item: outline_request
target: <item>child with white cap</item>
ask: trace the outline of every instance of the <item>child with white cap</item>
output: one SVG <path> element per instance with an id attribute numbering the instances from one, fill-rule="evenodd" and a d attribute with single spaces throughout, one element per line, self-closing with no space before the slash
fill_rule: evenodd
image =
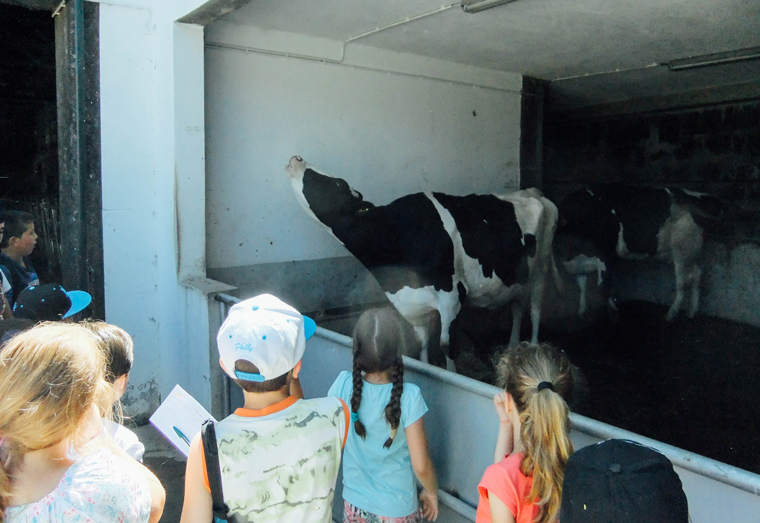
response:
<path id="1" fill-rule="evenodd" d="M 235 523 L 260 522 L 331 522 L 332 505 L 342 449 L 345 444 L 350 415 L 346 402 L 336 397 L 305 400 L 290 394 L 292 381 L 298 378 L 306 339 L 314 333 L 315 323 L 274 296 L 264 294 L 241 302 L 232 307 L 217 336 L 220 363 L 225 372 L 244 390 L 245 404 L 215 426 L 224 502 L 228 509 L 228 520 Z M 208 523 L 212 517 L 212 498 L 201 439 L 199 434 L 193 439 L 187 465 L 182 523 Z"/>

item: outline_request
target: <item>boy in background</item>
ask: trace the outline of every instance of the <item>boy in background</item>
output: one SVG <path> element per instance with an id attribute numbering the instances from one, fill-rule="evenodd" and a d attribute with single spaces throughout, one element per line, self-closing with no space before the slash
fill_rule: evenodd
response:
<path id="1" fill-rule="evenodd" d="M 85 291 L 66 291 L 60 284 L 51 283 L 40 285 L 36 284 L 28 286 L 19 293 L 13 308 L 13 317 L 30 320 L 36 323 L 44 321 L 61 321 L 71 317 L 86 309 L 92 301 L 91 295 Z"/>
<path id="2" fill-rule="evenodd" d="M 4 216 L 3 222 L 5 226 L 3 236 L 0 242 L 0 268 L 11 286 L 11 290 L 5 293 L 8 303 L 13 307 L 20 292 L 29 286 L 39 284 L 39 277 L 28 259 L 36 244 L 37 236 L 32 215 L 22 211 L 7 211 Z"/>
<path id="3" fill-rule="evenodd" d="M 112 384 L 113 390 L 112 404 L 116 404 L 125 393 L 134 359 L 133 350 L 133 341 L 130 335 L 120 327 L 100 321 L 86 321 L 79 323 L 84 327 L 93 332 L 98 339 L 98 343 L 106 358 L 107 363 L 106 372 L 106 380 Z M 131 457 L 142 463 L 145 448 L 134 432 L 120 424 L 106 418 L 102 420 L 103 427 L 120 447 Z"/>
<path id="4" fill-rule="evenodd" d="M 221 367 L 244 391 L 245 405 L 215 426 L 224 503 L 230 508 L 228 520 L 235 523 L 278 522 L 328 523 L 332 521 L 332 505 L 342 449 L 347 437 L 350 413 L 344 401 L 338 398 L 321 398 L 306 400 L 291 394 L 291 385 L 299 376 L 306 339 L 312 335 L 316 327 L 314 323 L 274 296 L 262 295 L 234 305 L 218 333 L 217 339 Z M 187 464 L 182 523 L 208 523 L 212 517 L 212 503 L 201 437 L 199 433 L 192 441 Z"/>

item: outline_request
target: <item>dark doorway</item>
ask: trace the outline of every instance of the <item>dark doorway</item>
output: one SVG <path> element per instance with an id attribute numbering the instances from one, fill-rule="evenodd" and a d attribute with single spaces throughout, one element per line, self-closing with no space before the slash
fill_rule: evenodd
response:
<path id="1" fill-rule="evenodd" d="M 56 83 L 55 29 L 51 11 L 27 9 L 23 7 L 0 4 L 0 32 L 3 36 L 3 51 L 0 56 L 0 204 L 4 210 L 23 210 L 33 214 L 39 238 L 36 247 L 31 256 L 32 262 L 42 281 L 61 281 L 60 231 L 59 224 L 59 179 Z"/>

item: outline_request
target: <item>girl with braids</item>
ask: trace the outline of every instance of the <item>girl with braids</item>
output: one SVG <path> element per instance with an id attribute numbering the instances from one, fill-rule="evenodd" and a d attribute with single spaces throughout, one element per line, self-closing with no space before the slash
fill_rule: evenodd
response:
<path id="1" fill-rule="evenodd" d="M 546 344 L 532 345 L 524 342 L 504 354 L 497 365 L 498 380 L 505 391 L 495 396 L 494 401 L 500 424 L 493 465 L 487 469 L 478 487 L 480 496 L 476 519 L 476 523 L 529 523 L 533 522 L 553 523 L 558 521 L 565 465 L 573 450 L 569 435 L 570 429 L 568 401 L 573 389 L 573 368 L 563 353 Z"/>
<path id="2" fill-rule="evenodd" d="M 45 323 L 19 334 L 5 344 L 0 351 L 0 523 L 73 523 L 96 522 L 151 523 L 159 520 L 166 496 L 160 483 L 150 471 L 128 456 L 111 440 L 101 433 L 100 413 L 110 412 L 111 388 L 104 378 L 105 360 L 92 334 L 77 324 Z"/>
<path id="3" fill-rule="evenodd" d="M 353 334 L 353 372 L 342 372 L 331 387 L 328 395 L 340 397 L 350 405 L 352 426 L 344 451 L 343 468 L 344 523 L 417 523 L 425 517 L 429 520 L 436 520 L 438 512 L 437 479 L 428 450 L 423 418 L 428 409 L 417 386 L 403 381 L 404 368 L 401 356 L 405 347 L 402 319 L 395 310 L 385 308 L 368 310 L 361 315 Z M 415 475 L 423 487 L 418 502 Z"/>

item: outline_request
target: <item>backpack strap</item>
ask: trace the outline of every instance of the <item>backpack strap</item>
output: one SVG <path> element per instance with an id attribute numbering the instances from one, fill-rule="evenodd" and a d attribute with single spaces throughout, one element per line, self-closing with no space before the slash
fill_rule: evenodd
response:
<path id="1" fill-rule="evenodd" d="M 214 517 L 223 520 L 227 520 L 229 510 L 224 501 L 218 452 L 214 421 L 208 420 L 203 424 L 201 432 L 207 475 L 212 498 L 212 508 Z"/>

